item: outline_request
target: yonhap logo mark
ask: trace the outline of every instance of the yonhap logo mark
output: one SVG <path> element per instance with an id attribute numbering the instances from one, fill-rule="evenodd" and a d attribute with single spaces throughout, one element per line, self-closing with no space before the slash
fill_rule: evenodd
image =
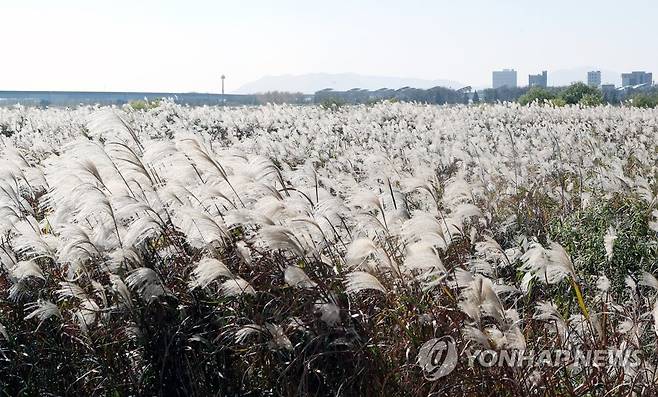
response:
<path id="1" fill-rule="evenodd" d="M 448 335 L 443 337 L 431 339 L 423 344 L 420 349 L 417 356 L 417 364 L 421 367 L 426 379 L 432 381 L 437 380 L 451 373 L 455 368 L 458 361 L 458 357 L 454 339 Z"/>

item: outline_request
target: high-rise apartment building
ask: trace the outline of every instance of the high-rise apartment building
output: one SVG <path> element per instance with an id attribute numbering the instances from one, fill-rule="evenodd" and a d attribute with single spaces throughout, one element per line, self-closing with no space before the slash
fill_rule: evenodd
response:
<path id="1" fill-rule="evenodd" d="M 653 83 L 652 77 L 652 73 L 647 72 L 643 71 L 634 71 L 630 73 L 622 73 L 622 85 L 623 87 L 640 85 L 645 84 L 649 84 L 649 85 Z"/>
<path id="2" fill-rule="evenodd" d="M 531 87 L 535 86 L 540 87 L 546 88 L 547 86 L 547 71 L 542 71 L 542 73 L 540 74 L 533 75 L 529 75 L 529 81 L 528 85 Z"/>
<path id="3" fill-rule="evenodd" d="M 599 71 L 591 71 L 587 73 L 587 82 L 590 87 L 595 87 L 597 88 L 601 86 L 601 72 Z"/>
<path id="4" fill-rule="evenodd" d="M 504 69 L 500 71 L 493 71 L 492 76 L 492 85 L 494 89 L 504 87 L 513 88 L 517 87 L 517 72 L 513 69 Z"/>

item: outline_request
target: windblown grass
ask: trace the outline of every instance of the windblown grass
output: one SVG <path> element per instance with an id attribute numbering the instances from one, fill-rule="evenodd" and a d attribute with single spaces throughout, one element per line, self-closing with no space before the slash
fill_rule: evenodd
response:
<path id="1" fill-rule="evenodd" d="M 319 107 L 265 106 L 254 108 L 187 108 L 165 101 L 151 110 L 81 108 L 76 110 L 0 109 L 0 122 L 9 129 L 0 149 L 0 391 L 7 395 L 602 395 L 652 395 L 656 380 L 658 192 L 658 111 L 632 108 L 524 107 L 513 105 L 439 107 L 397 103 L 327 109 Z M 460 361 L 455 370 L 437 380 L 427 376 L 415 359 L 425 341 L 451 335 L 459 352 L 471 347 L 514 350 L 635 348 L 642 351 L 640 364 L 632 367 L 471 367 Z"/>

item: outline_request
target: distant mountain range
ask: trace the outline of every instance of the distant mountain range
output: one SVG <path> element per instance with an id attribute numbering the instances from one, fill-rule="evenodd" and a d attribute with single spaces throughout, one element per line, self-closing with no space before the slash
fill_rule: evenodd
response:
<path id="1" fill-rule="evenodd" d="M 417 88 L 428 88 L 439 86 L 457 89 L 464 87 L 461 83 L 455 81 L 442 79 L 433 80 L 384 76 L 375 76 L 350 73 L 331 74 L 327 73 L 312 73 L 314 74 L 266 76 L 240 87 L 233 93 L 240 94 L 262 93 L 272 91 L 301 92 L 307 94 L 311 94 L 323 89 L 330 88 L 341 91 L 357 88 L 373 90 L 384 88 L 398 89 L 407 86 Z"/>

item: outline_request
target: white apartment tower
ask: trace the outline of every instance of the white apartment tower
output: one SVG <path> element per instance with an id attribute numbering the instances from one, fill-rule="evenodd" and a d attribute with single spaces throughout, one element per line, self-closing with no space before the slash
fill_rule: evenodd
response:
<path id="1" fill-rule="evenodd" d="M 595 87 L 597 88 L 601 86 L 601 72 L 599 71 L 591 71 L 587 73 L 587 82 L 590 87 Z"/>
<path id="2" fill-rule="evenodd" d="M 501 88 L 501 87 L 516 88 L 517 86 L 517 72 L 513 69 L 504 69 L 499 71 L 493 71 L 492 76 L 492 85 L 494 89 Z"/>

